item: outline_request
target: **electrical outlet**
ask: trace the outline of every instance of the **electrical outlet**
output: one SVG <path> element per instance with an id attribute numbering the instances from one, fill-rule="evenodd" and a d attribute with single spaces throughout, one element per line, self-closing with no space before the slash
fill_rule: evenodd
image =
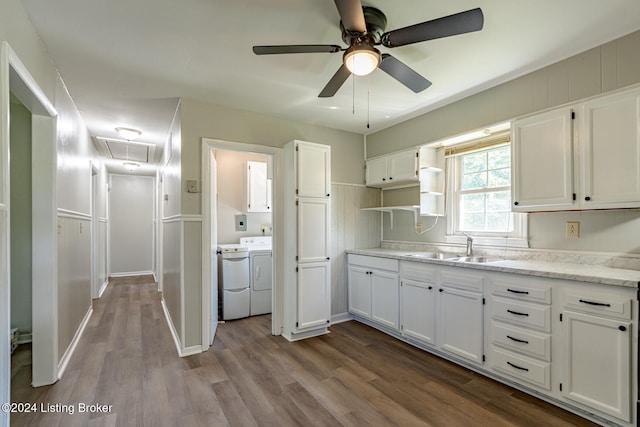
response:
<path id="1" fill-rule="evenodd" d="M 580 222 L 577 222 L 570 221 L 566 222 L 566 237 L 571 238 L 578 238 L 580 233 Z"/>

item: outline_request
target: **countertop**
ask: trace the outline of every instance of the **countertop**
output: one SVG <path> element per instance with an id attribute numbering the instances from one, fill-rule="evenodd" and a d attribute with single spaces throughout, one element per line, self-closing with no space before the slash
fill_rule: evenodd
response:
<path id="1" fill-rule="evenodd" d="M 351 249 L 346 253 L 382 257 L 408 261 L 475 269 L 500 272 L 578 281 L 600 284 L 636 288 L 640 287 L 640 271 L 596 265 L 563 263 L 559 262 L 548 262 L 524 260 L 498 260 L 485 263 L 479 263 L 459 262 L 442 259 L 419 258 L 411 255 L 419 252 L 403 250 L 379 248 L 369 248 L 367 249 Z"/>

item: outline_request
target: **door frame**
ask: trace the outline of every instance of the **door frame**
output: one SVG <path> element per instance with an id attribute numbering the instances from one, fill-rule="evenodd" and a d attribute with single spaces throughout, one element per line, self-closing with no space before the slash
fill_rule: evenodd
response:
<path id="1" fill-rule="evenodd" d="M 284 226 L 282 217 L 283 171 L 283 152 L 281 148 L 207 138 L 202 138 L 202 218 L 203 228 L 202 251 L 202 350 L 206 351 L 210 345 L 210 321 L 209 314 L 212 310 L 211 303 L 212 292 L 217 292 L 217 278 L 212 277 L 211 263 L 214 262 L 211 257 L 212 245 L 212 228 L 216 226 L 215 213 L 211 212 L 211 204 L 213 188 L 211 188 L 211 164 L 209 160 L 212 152 L 217 149 L 264 154 L 270 156 L 273 162 L 273 190 L 272 197 L 273 209 L 272 213 L 273 233 L 274 284 L 273 289 L 272 335 L 281 335 L 283 326 L 283 278 L 282 257 L 284 249 L 280 233 Z"/>
<path id="2" fill-rule="evenodd" d="M 10 387 L 10 277 L 10 193 L 9 160 L 10 120 L 9 115 L 11 91 L 25 105 L 32 115 L 32 232 L 33 236 L 32 269 L 32 383 L 33 387 L 55 383 L 58 379 L 58 344 L 57 253 L 57 209 L 56 186 L 57 156 L 56 131 L 57 112 L 47 96 L 7 42 L 0 42 L 0 167 L 3 185 L 0 191 L 0 217 L 4 217 L 0 223 L 0 254 L 3 273 L 0 282 L 0 313 L 4 313 L 0 319 L 0 401 L 9 403 Z M 8 412 L 0 416 L 8 422 Z"/>

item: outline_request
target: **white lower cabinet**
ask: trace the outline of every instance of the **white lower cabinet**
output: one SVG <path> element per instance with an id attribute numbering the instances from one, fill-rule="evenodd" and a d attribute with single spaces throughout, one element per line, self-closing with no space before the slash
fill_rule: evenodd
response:
<path id="1" fill-rule="evenodd" d="M 638 377 L 638 312 L 637 289 L 474 269 L 356 254 L 348 254 L 348 281 L 349 311 L 356 319 L 377 327 L 398 338 L 505 382 L 534 395 L 545 396 L 557 404 L 602 424 L 630 427 L 637 425 Z"/>
<path id="2" fill-rule="evenodd" d="M 349 254 L 348 259 L 348 305 L 350 313 L 388 328 L 399 330 L 399 264 L 397 260 Z"/>
<path id="3" fill-rule="evenodd" d="M 446 269 L 440 275 L 439 293 L 438 297 L 439 313 L 438 321 L 439 331 L 438 345 L 441 349 L 466 360 L 478 364 L 482 364 L 484 360 L 483 345 L 484 340 L 483 327 L 483 279 L 482 274 L 458 272 L 452 269 Z"/>
<path id="4" fill-rule="evenodd" d="M 581 290 L 565 292 L 564 308 L 562 312 L 563 364 L 563 377 L 561 385 L 561 392 L 566 399 L 627 422 L 632 421 L 632 401 L 637 399 L 633 392 L 636 388 L 633 379 L 637 377 L 637 356 L 634 351 L 637 346 L 637 337 L 638 331 L 633 328 L 631 313 L 618 310 L 625 305 L 631 307 L 632 300 L 629 296 L 606 293 L 595 294 L 585 289 L 578 301 L 582 306 L 575 306 L 573 297 Z"/>
<path id="5" fill-rule="evenodd" d="M 401 299 L 400 303 L 401 327 L 401 333 L 406 337 L 431 345 L 436 345 L 436 317 L 437 287 L 436 281 L 437 277 L 436 269 L 425 264 L 413 262 L 401 262 Z"/>

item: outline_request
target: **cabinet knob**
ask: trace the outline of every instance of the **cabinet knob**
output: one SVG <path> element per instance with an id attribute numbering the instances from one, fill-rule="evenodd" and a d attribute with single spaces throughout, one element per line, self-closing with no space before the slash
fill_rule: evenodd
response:
<path id="1" fill-rule="evenodd" d="M 585 199 L 585 201 L 589 201 L 592 199 L 588 196 L 586 196 Z"/>
<path id="2" fill-rule="evenodd" d="M 428 288 L 429 290 L 433 290 L 431 289 L 434 287 L 430 286 Z"/>
<path id="3" fill-rule="evenodd" d="M 441 288 L 440 287 L 439 292 L 443 292 L 443 289 Z"/>
<path id="4" fill-rule="evenodd" d="M 329 192 L 326 196 L 326 197 L 330 197 L 330 196 Z"/>
<path id="5" fill-rule="evenodd" d="M 382 178 L 382 181 L 386 181 L 386 178 Z"/>
<path id="6" fill-rule="evenodd" d="M 389 176 L 389 180 L 392 180 L 394 178 L 390 177 Z"/>
<path id="7" fill-rule="evenodd" d="M 626 331 L 627 328 L 626 327 L 621 325 L 618 329 L 621 331 Z"/>
<path id="8" fill-rule="evenodd" d="M 519 202 L 515 201 L 517 202 L 514 202 L 514 205 L 517 206 L 519 205 Z"/>

